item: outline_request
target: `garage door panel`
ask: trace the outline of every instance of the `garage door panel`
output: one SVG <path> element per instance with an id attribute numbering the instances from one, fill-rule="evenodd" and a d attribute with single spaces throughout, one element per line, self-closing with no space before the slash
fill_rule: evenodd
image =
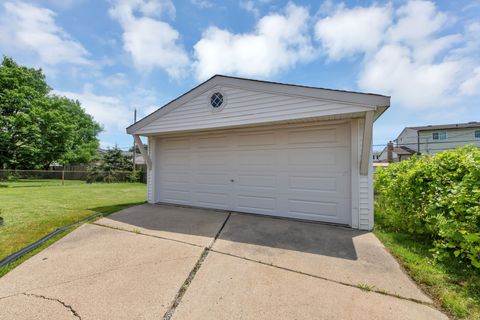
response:
<path id="1" fill-rule="evenodd" d="M 193 195 L 193 200 L 197 206 L 205 207 L 204 206 L 215 208 L 227 209 L 229 204 L 229 196 L 228 192 L 195 192 Z"/>
<path id="2" fill-rule="evenodd" d="M 326 216 L 335 218 L 338 214 L 338 206 L 337 202 L 327 201 L 317 201 L 311 200 L 309 201 L 301 199 L 289 199 L 288 202 L 289 209 L 289 213 L 305 215 L 311 215 Z"/>
<path id="3" fill-rule="evenodd" d="M 293 130 L 289 130 L 287 135 L 288 139 L 288 145 L 296 144 L 302 144 L 320 143 L 324 144 L 327 143 L 336 143 L 338 139 L 336 134 L 336 130 L 332 128 L 328 129 L 307 129 Z"/>
<path id="4" fill-rule="evenodd" d="M 249 194 L 238 194 L 237 198 L 237 204 L 236 206 L 237 210 L 246 210 L 247 212 L 260 213 L 273 213 L 277 211 L 277 201 L 276 197 L 270 196 L 264 196 Z"/>
<path id="5" fill-rule="evenodd" d="M 195 146 L 199 149 L 226 149 L 229 145 L 227 136 L 225 135 L 221 136 L 215 135 L 207 135 L 209 136 L 204 136 L 200 137 L 195 140 Z"/>
<path id="6" fill-rule="evenodd" d="M 200 152 L 196 154 L 195 163 L 198 164 L 199 169 L 200 168 L 204 167 L 219 166 L 227 166 L 229 162 L 228 159 L 228 152 Z"/>
<path id="7" fill-rule="evenodd" d="M 312 193 L 316 195 L 323 194 L 327 194 L 336 195 L 340 194 L 345 197 L 349 197 L 349 181 L 348 176 L 340 175 L 329 177 L 318 177 L 294 176 L 288 175 L 288 192 L 294 194 L 299 193 L 303 193 L 307 194 Z"/>
<path id="8" fill-rule="evenodd" d="M 239 148 L 246 147 L 256 147 L 260 146 L 264 147 L 275 146 L 276 144 L 276 136 L 275 132 L 259 132 L 261 133 L 249 134 L 238 134 L 236 141 L 237 141 L 236 146 L 241 147 Z"/>
<path id="9" fill-rule="evenodd" d="M 334 173 L 343 173 L 348 172 L 349 160 L 349 153 L 342 149 L 338 148 L 328 148 L 324 150 L 320 149 L 308 149 L 288 150 L 287 159 L 288 170 L 293 172 L 298 171 L 300 172 L 305 171 L 313 173 L 321 172 Z"/>
<path id="10" fill-rule="evenodd" d="M 203 172 L 194 175 L 194 183 L 200 186 L 211 187 L 216 187 L 225 188 L 226 186 L 230 186 L 230 176 L 227 172 L 223 173 L 215 173 Z"/>
<path id="11" fill-rule="evenodd" d="M 247 151 L 235 151 L 233 158 L 234 163 L 233 164 L 237 172 L 242 173 L 254 173 L 256 174 L 264 172 L 268 172 L 277 171 L 279 166 L 279 151 L 273 150 L 266 150 L 255 151 L 249 150 Z"/>
<path id="12" fill-rule="evenodd" d="M 163 186 L 161 193 L 161 198 L 165 200 L 162 200 L 162 201 L 181 204 L 189 204 L 191 201 L 190 192 L 188 191 L 183 190 L 171 189 L 170 186 Z"/>
<path id="13" fill-rule="evenodd" d="M 246 167 L 258 165 L 269 165 L 276 164 L 277 162 L 279 152 L 275 150 L 244 150 L 235 152 L 235 157 L 239 166 L 244 166 Z"/>
<path id="14" fill-rule="evenodd" d="M 337 181 L 337 177 L 318 177 L 296 176 L 289 176 L 289 190 L 308 191 L 338 191 Z"/>
<path id="15" fill-rule="evenodd" d="M 235 186 L 249 188 L 274 189 L 277 187 L 278 183 L 277 175 L 272 174 L 268 175 L 263 174 L 261 175 L 257 174 L 239 173 L 237 177 Z"/>
<path id="16" fill-rule="evenodd" d="M 289 148 L 294 147 L 292 148 L 299 147 L 301 148 L 306 146 L 313 147 L 319 146 L 324 147 L 345 147 L 349 146 L 349 140 L 347 137 L 348 130 L 346 130 L 345 126 L 336 127 L 322 128 L 317 127 L 302 129 L 293 129 L 287 131 L 287 144 Z"/>
<path id="17" fill-rule="evenodd" d="M 171 139 L 167 148 L 159 150 L 160 172 L 160 201 L 254 213 L 347 224 L 351 223 L 350 198 L 350 137 L 348 124 L 338 126 L 312 126 L 308 127 L 270 130 L 262 129 L 245 132 L 235 130 L 225 131 L 218 136 L 214 134 L 193 135 L 189 140 Z M 188 142 L 189 150 L 184 149 Z M 175 141 L 181 145 L 175 147 Z"/>

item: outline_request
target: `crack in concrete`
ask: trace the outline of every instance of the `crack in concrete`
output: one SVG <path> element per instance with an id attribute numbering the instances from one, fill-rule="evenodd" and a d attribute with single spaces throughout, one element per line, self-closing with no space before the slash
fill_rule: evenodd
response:
<path id="1" fill-rule="evenodd" d="M 53 288 L 67 284 L 72 283 L 100 275 L 120 270 L 125 269 L 151 264 L 155 264 L 174 261 L 187 259 L 192 258 L 197 256 L 185 256 L 182 257 L 171 259 L 156 260 L 140 263 L 128 265 L 124 265 L 116 268 L 111 268 L 98 272 L 88 274 L 69 280 L 45 286 L 29 288 L 23 291 L 26 292 L 20 292 L 12 294 L 5 296 L 0 296 L 0 300 L 20 295 L 24 294 L 29 291 L 35 290 L 39 290 Z"/>
<path id="2" fill-rule="evenodd" d="M 162 320 L 170 320 L 192 281 L 208 255 L 209 251 L 256 263 L 294 273 L 319 279 L 369 292 L 380 294 L 403 300 L 409 301 L 431 307 L 437 307 L 434 303 L 427 302 L 412 298 L 405 297 L 372 287 L 366 290 L 359 284 L 354 284 L 331 279 L 326 277 L 319 276 L 288 268 L 228 253 L 214 250 L 212 248 L 216 241 L 219 237 L 233 212 L 229 212 L 225 220 L 212 241 L 207 247 L 192 243 L 161 236 L 146 234 L 141 232 L 129 230 L 117 227 L 100 224 L 92 221 L 91 224 L 101 227 L 109 228 L 114 230 L 127 232 L 174 242 L 204 248 L 199 258 L 193 268 L 177 293 L 170 307 L 164 315 Z M 109 272 L 129 266 L 124 266 L 120 268 L 115 268 L 92 274 L 86 276 L 50 286 L 31 289 L 32 290 L 48 288 L 80 280 L 100 274 Z M 4 297 L 0 297 L 0 300 L 6 298 L 22 294 L 35 296 L 49 300 L 57 301 L 70 310 L 79 319 L 81 319 L 73 309 L 59 300 L 37 295 L 24 293 L 17 293 Z M 175 259 L 160 261 L 164 262 L 177 259 Z M 146 263 L 156 263 L 157 261 Z M 138 265 L 147 264 L 143 263 Z"/>
<path id="3" fill-rule="evenodd" d="M 337 284 L 354 288 L 367 292 L 372 292 L 392 297 L 399 299 L 413 302 L 431 307 L 435 307 L 435 304 L 413 298 L 405 297 L 379 289 L 375 289 L 373 286 L 367 290 L 360 284 L 354 284 L 340 281 L 316 275 L 311 274 L 304 272 L 264 262 L 244 257 L 229 253 L 218 251 L 211 249 L 212 252 L 236 258 L 244 260 L 251 262 L 258 263 L 270 267 L 279 269 L 285 271 L 296 273 L 302 275 L 307 276 Z"/>
<path id="4" fill-rule="evenodd" d="M 156 235 L 147 234 L 140 231 L 136 231 L 128 230 L 123 228 L 111 226 L 95 223 L 94 222 L 90 224 L 92 224 L 101 227 L 103 227 L 119 231 L 122 231 L 131 233 L 144 236 L 151 237 L 164 240 L 171 241 L 188 245 L 190 245 L 198 247 L 205 248 L 204 246 L 197 244 L 184 241 Z"/>
<path id="5" fill-rule="evenodd" d="M 31 297 L 34 297 L 46 300 L 54 301 L 59 303 L 71 312 L 76 318 L 80 320 L 82 319 L 76 310 L 74 310 L 72 306 L 67 304 L 64 302 L 56 298 L 52 298 L 41 295 L 30 293 L 23 293 L 23 295 Z"/>
<path id="6" fill-rule="evenodd" d="M 182 285 L 176 295 L 169 309 L 165 313 L 162 320 L 170 320 L 172 317 L 176 309 L 180 303 L 188 288 L 191 283 L 211 250 L 211 249 L 215 242 L 217 240 L 229 219 L 231 215 L 231 211 L 228 215 L 209 246 L 205 248 L 191 271 L 190 272 L 187 278 Z"/>
<path id="7" fill-rule="evenodd" d="M 385 291 L 381 289 L 376 289 L 373 287 L 366 290 L 359 284 L 354 284 L 340 281 L 299 271 L 252 259 L 224 252 L 213 250 L 212 248 L 215 242 L 220 236 L 220 234 L 227 223 L 232 213 L 230 212 L 217 233 L 208 247 L 204 247 L 201 257 L 205 253 L 205 259 L 209 251 L 245 260 L 262 264 L 268 266 L 296 273 L 307 276 L 316 278 L 334 283 L 359 289 L 367 292 L 373 292 L 400 299 L 414 302 L 430 306 L 435 306 L 435 304 L 420 300 L 406 297 Z M 203 247 L 199 245 L 179 240 L 146 234 L 111 226 L 103 225 L 92 222 L 92 223 L 98 226 L 142 235 L 150 237 L 173 241 L 198 247 Z M 164 317 L 165 320 L 170 319 Z M 195 270 L 196 265 L 194 267 Z"/>

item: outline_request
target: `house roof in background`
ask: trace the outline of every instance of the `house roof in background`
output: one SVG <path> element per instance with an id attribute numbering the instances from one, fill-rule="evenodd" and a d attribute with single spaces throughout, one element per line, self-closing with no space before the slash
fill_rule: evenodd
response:
<path id="1" fill-rule="evenodd" d="M 401 146 L 397 147 L 394 147 L 392 151 L 398 155 L 408 155 L 415 154 L 416 152 L 416 151 L 409 148 L 405 146 Z"/>
<path id="2" fill-rule="evenodd" d="M 475 128 L 480 127 L 480 122 L 474 121 L 466 123 L 449 124 L 437 125 L 418 126 L 416 127 L 406 127 L 406 128 L 415 130 L 420 131 L 436 130 L 447 129 L 469 128 Z"/>

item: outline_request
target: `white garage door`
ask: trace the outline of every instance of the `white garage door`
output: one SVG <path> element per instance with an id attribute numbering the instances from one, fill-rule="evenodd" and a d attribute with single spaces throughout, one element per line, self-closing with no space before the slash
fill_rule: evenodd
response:
<path id="1" fill-rule="evenodd" d="M 159 173 L 159 200 L 163 202 L 279 216 L 346 224 L 351 224 L 350 197 L 350 124 L 337 124 L 328 126 L 296 126 L 242 130 L 230 130 L 213 132 L 206 134 L 195 134 L 162 138 L 159 143 L 158 163 Z"/>

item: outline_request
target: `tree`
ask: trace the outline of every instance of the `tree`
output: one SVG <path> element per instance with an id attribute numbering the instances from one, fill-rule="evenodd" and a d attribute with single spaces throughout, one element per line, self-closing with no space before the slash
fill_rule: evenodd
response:
<path id="1" fill-rule="evenodd" d="M 114 148 L 106 150 L 97 164 L 90 168 L 88 177 L 86 182 L 112 182 L 119 181 L 132 178 L 129 175 L 125 176 L 125 173 L 132 171 L 131 157 L 124 155 L 120 149 L 116 145 Z"/>
<path id="2" fill-rule="evenodd" d="M 92 119 L 82 108 L 79 102 L 63 97 L 52 95 L 41 69 L 35 69 L 19 66 L 12 58 L 4 57 L 0 67 L 0 165 L 5 164 L 10 168 L 32 169 L 37 168 L 48 168 L 51 163 L 71 164 L 86 163 L 92 160 L 96 155 L 99 144 L 97 137 L 102 127 Z"/>
<path id="3" fill-rule="evenodd" d="M 102 171 L 128 171 L 132 170 L 131 161 L 130 157 L 124 155 L 120 149 L 116 145 L 114 148 L 108 149 L 105 152 L 102 157 L 101 165 L 99 166 Z"/>

